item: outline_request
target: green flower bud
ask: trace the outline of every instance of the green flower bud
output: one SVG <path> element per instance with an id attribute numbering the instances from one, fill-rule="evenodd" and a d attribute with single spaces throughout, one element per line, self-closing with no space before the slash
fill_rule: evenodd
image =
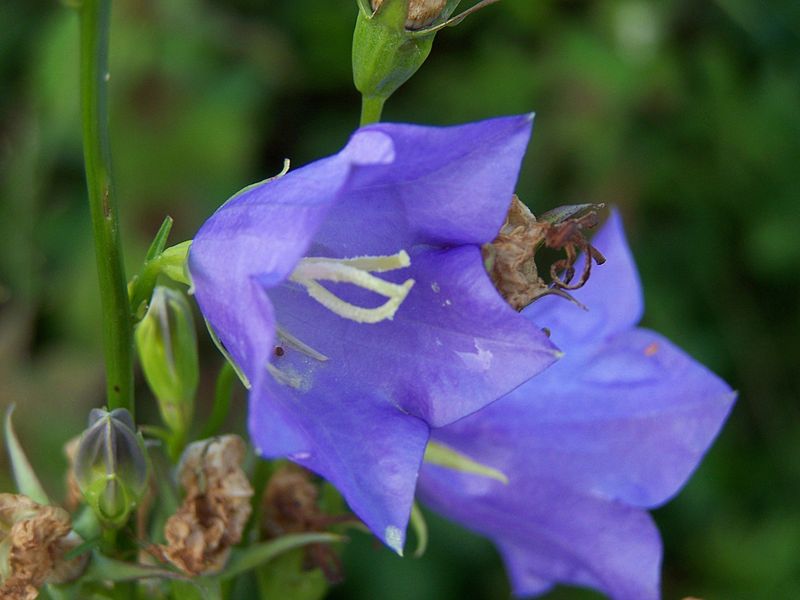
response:
<path id="1" fill-rule="evenodd" d="M 409 6 L 408 0 L 382 0 L 373 15 L 364 14 L 363 8 L 359 13 L 353 39 L 353 69 L 355 86 L 365 99 L 365 103 L 371 101 L 381 104 L 416 72 L 429 55 L 433 41 L 433 35 L 414 37 L 406 27 Z"/>
<path id="2" fill-rule="evenodd" d="M 445 27 L 457 25 L 467 16 L 499 0 L 482 0 L 456 16 L 452 16 L 461 0 L 358 0 L 359 12 L 353 39 L 353 62 L 354 84 L 363 97 L 361 125 L 379 120 L 384 102 L 417 71 L 430 53 L 435 33 Z"/>
<path id="3" fill-rule="evenodd" d="M 185 295 L 168 287 L 158 286 L 154 290 L 148 311 L 136 328 L 135 341 L 145 377 L 157 400 L 162 418 L 178 440 L 176 451 L 180 452 L 186 432 L 191 422 L 199 376 L 197 341 L 191 308 Z"/>
<path id="4" fill-rule="evenodd" d="M 88 427 L 81 436 L 75 459 L 74 474 L 86 502 L 105 526 L 119 529 L 125 522 L 147 488 L 148 466 L 143 440 L 137 432 L 130 413 L 124 409 L 116 409 L 110 412 L 102 409 L 93 409 L 90 413 Z"/>

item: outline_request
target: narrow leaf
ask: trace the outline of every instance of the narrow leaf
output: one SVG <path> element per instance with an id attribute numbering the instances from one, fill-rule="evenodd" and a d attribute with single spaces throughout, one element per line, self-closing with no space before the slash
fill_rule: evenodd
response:
<path id="1" fill-rule="evenodd" d="M 221 353 L 231 366 L 246 389 L 250 390 L 251 386 L 249 380 L 244 373 L 238 366 L 222 343 L 208 320 L 206 318 L 205 322 L 207 329 L 212 341 L 217 349 Z"/>
<path id="2" fill-rule="evenodd" d="M 164 220 L 150 246 L 145 257 L 145 262 L 149 262 L 159 256 L 164 251 L 165 245 L 173 224 L 173 219 L 168 215 Z"/>
<path id="3" fill-rule="evenodd" d="M 259 566 L 269 561 L 275 557 L 287 551 L 314 543 L 331 543 L 346 540 L 343 536 L 327 533 L 308 533 L 283 536 L 274 540 L 239 549 L 234 550 L 224 571 L 217 576 L 221 580 L 230 579 Z"/>
<path id="4" fill-rule="evenodd" d="M 12 417 L 15 407 L 12 403 L 6 411 L 5 426 L 6 444 L 10 459 L 17 488 L 20 493 L 27 496 L 39 504 L 48 505 L 50 501 L 21 446 L 13 428 Z"/>
<path id="5" fill-rule="evenodd" d="M 109 581 L 116 582 L 129 581 L 152 578 L 161 578 L 183 580 L 189 580 L 186 576 L 178 572 L 162 568 L 130 563 L 113 559 L 95 551 L 88 568 L 82 577 L 83 581 Z"/>

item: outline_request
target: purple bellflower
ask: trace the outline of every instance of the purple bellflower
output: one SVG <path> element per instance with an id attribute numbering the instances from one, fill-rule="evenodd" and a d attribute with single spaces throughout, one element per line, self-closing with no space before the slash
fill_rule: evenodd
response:
<path id="1" fill-rule="evenodd" d="M 559 362 L 482 411 L 432 433 L 432 440 L 506 475 L 508 483 L 427 464 L 420 475 L 420 498 L 435 510 L 494 540 L 503 556 L 516 596 L 540 595 L 558 582 L 595 588 L 618 600 L 653 600 L 659 598 L 661 540 L 647 509 L 662 505 L 683 486 L 720 429 L 736 397 L 724 382 L 656 333 L 636 327 L 644 307 L 639 281 L 618 215 L 614 214 L 592 243 L 608 260 L 574 296 L 588 307 L 588 312 L 554 295 L 542 298 L 522 311 L 526 318 L 551 330 L 554 341 L 566 354 Z"/>
<path id="2" fill-rule="evenodd" d="M 387 544 L 400 553 L 430 427 L 445 426 L 491 403 L 552 363 L 559 353 L 539 328 L 509 307 L 493 287 L 483 265 L 480 246 L 492 240 L 505 220 L 533 119 L 522 115 L 447 128 L 378 123 L 358 130 L 340 153 L 246 189 L 216 211 L 195 236 L 188 260 L 199 307 L 233 360 L 250 382 L 249 430 L 257 452 L 264 457 L 286 457 L 328 478 L 343 494 L 355 513 Z"/>

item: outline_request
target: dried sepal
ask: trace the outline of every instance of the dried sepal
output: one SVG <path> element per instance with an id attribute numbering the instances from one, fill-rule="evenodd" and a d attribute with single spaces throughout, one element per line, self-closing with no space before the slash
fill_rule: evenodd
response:
<path id="1" fill-rule="evenodd" d="M 38 589 L 46 583 L 63 583 L 77 578 L 85 568 L 86 556 L 67 561 L 63 559 L 64 553 L 80 544 L 80 538 L 71 531 L 71 520 L 69 514 L 59 507 L 40 505 L 26 496 L 0 493 L 0 597 L 9 600 L 34 600 L 38 595 Z"/>
<path id="2" fill-rule="evenodd" d="M 185 498 L 177 512 L 168 519 L 165 528 L 166 545 L 162 546 L 163 555 L 173 564 L 185 573 L 192 575 L 215 573 L 223 568 L 228 558 L 231 548 L 240 542 L 245 525 L 251 513 L 250 499 L 253 494 L 253 490 L 241 466 L 245 453 L 245 443 L 236 435 L 226 435 L 220 437 L 193 443 L 186 448 L 180 462 L 178 478 L 185 491 Z"/>
<path id="3" fill-rule="evenodd" d="M 65 477 L 66 495 L 64 505 L 68 511 L 72 512 L 77 509 L 83 500 L 83 496 L 77 479 L 75 473 L 75 461 L 80 441 L 80 436 L 75 436 L 66 442 L 63 447 L 63 451 L 68 463 L 68 469 Z"/>
<path id="4" fill-rule="evenodd" d="M 405 25 L 406 29 L 411 30 L 419 30 L 429 25 L 441 15 L 447 4 L 447 0 L 410 0 L 409 2 L 407 19 Z M 371 0 L 371 5 L 374 11 L 377 11 L 379 7 L 383 4 L 383 0 Z"/>

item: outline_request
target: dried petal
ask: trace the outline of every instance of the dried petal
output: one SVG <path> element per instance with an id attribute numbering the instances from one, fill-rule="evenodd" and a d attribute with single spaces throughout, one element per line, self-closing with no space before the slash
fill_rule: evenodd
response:
<path id="1" fill-rule="evenodd" d="M 66 476 L 66 489 L 67 493 L 64 505 L 68 511 L 73 512 L 79 506 L 82 501 L 83 497 L 75 472 L 74 466 L 80 441 L 80 436 L 75 436 L 64 444 L 63 450 L 68 462 L 68 468 Z"/>

